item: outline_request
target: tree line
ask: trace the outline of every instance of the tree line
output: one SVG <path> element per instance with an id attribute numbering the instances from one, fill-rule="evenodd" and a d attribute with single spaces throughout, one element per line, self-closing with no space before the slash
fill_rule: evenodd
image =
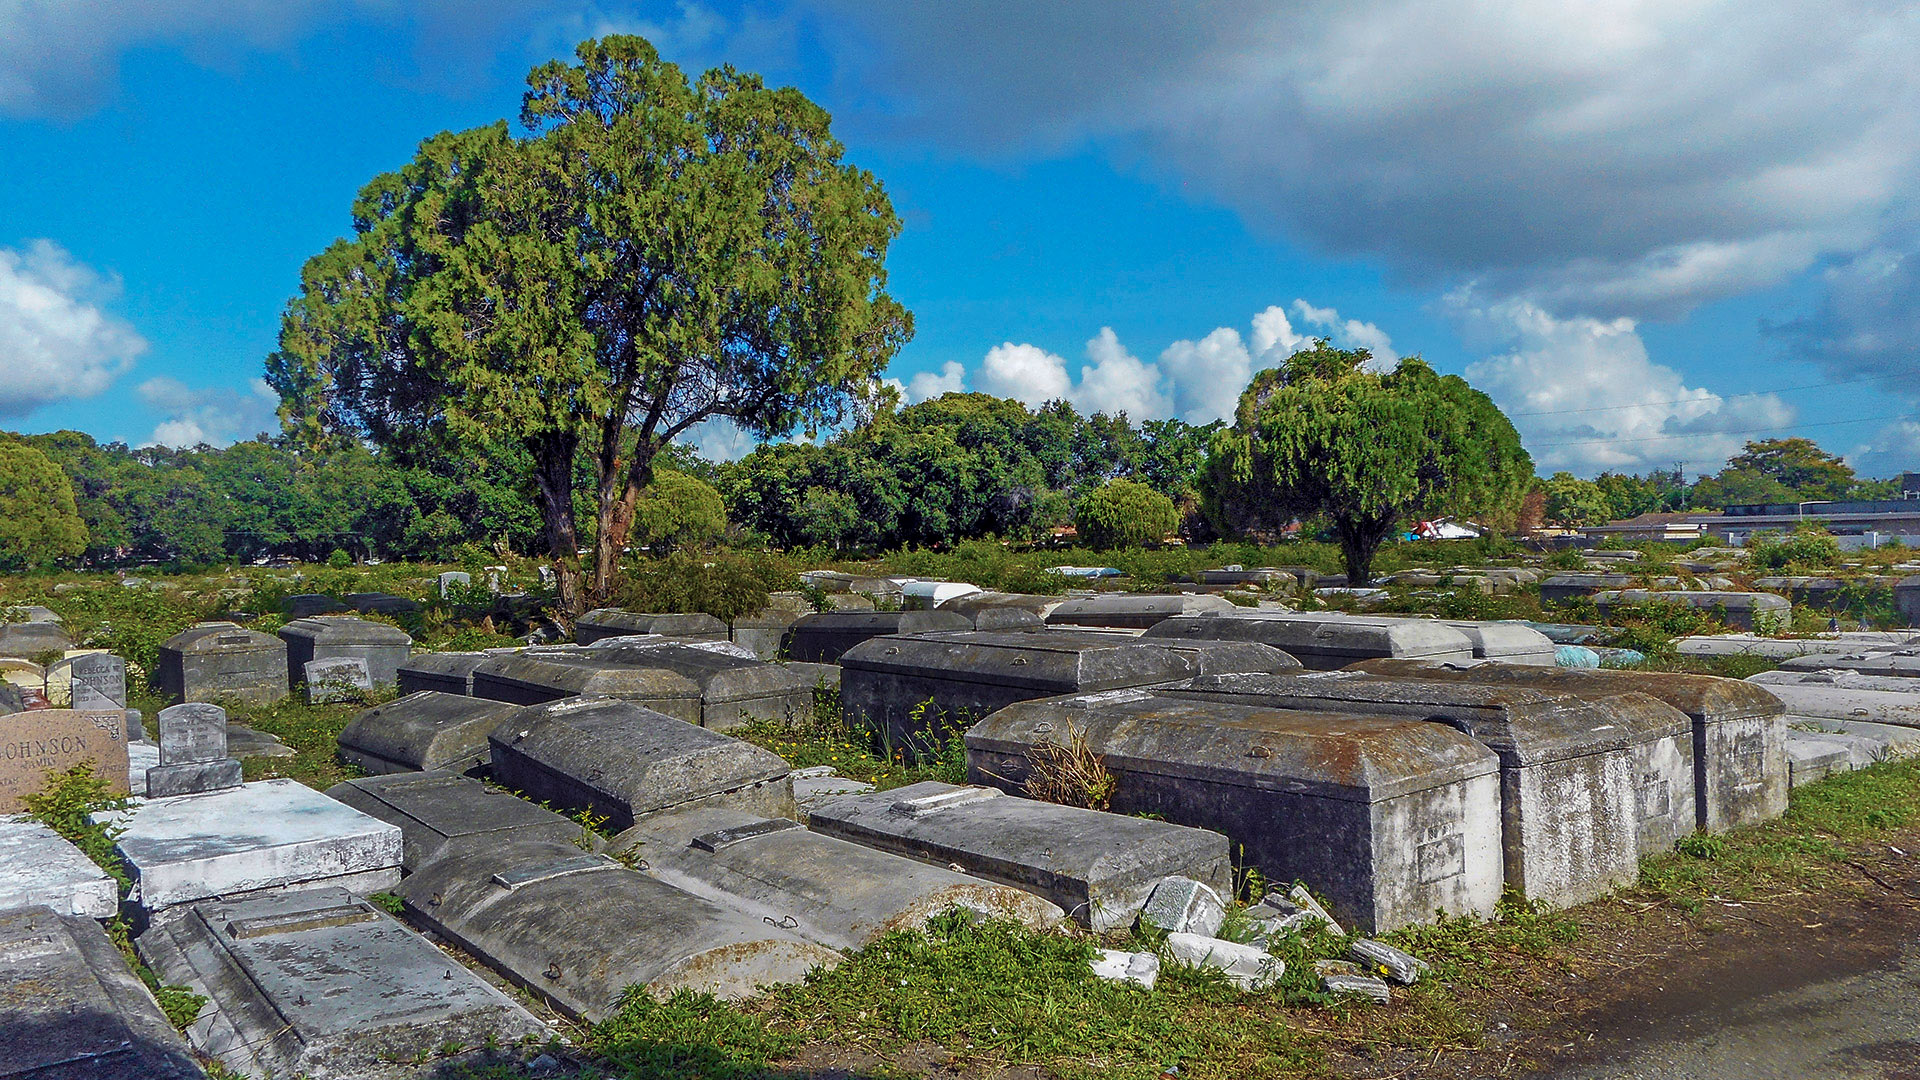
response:
<path id="1" fill-rule="evenodd" d="M 1680 470 L 1654 470 L 1638 475 L 1606 471 L 1587 481 L 1562 470 L 1541 482 L 1542 516 L 1546 524 L 1570 527 L 1599 524 L 1650 513 L 1716 510 L 1735 505 L 1886 499 L 1900 497 L 1900 481 L 1860 478 L 1847 462 L 1803 437 L 1750 441 L 1718 471 L 1687 482 Z"/>

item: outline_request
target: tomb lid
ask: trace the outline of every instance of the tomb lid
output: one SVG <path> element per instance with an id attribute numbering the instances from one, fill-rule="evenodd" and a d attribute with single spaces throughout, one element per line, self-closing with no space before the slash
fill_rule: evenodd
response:
<path id="1" fill-rule="evenodd" d="M 583 833 L 581 826 L 560 814 L 459 773 L 438 770 L 389 774 L 347 781 L 327 790 L 326 795 L 402 830 L 404 867 L 410 871 L 437 855 L 447 844 L 483 837 L 538 835 L 569 842 Z"/>
<path id="2" fill-rule="evenodd" d="M 727 629 L 725 623 L 711 615 L 703 613 L 639 613 L 613 608 L 602 608 L 589 611 L 576 620 L 576 626 L 625 634 L 650 633 L 678 636 L 707 635 L 725 636 Z"/>
<path id="3" fill-rule="evenodd" d="M 868 633 L 872 635 L 917 634 L 950 630 L 971 630 L 971 625 L 967 619 L 950 611 L 936 609 L 929 611 L 826 611 L 804 615 L 793 624 L 795 632 Z"/>
<path id="4" fill-rule="evenodd" d="M 342 645 L 384 645 L 411 646 L 412 638 L 403 630 L 394 626 L 345 615 L 324 615 L 294 619 L 283 625 L 279 632 L 282 639 L 296 637 L 310 640 L 317 644 Z"/>
<path id="5" fill-rule="evenodd" d="M 397 671 L 461 679 L 466 679 L 478 665 L 494 655 L 486 652 L 424 652 L 413 654 L 410 658 L 398 665 Z"/>
<path id="6" fill-rule="evenodd" d="M 338 745 L 362 751 L 382 759 L 424 770 L 445 768 L 487 754 L 487 734 L 514 706 L 508 703 L 436 691 L 420 691 L 361 712 L 337 736 Z"/>
<path id="7" fill-rule="evenodd" d="M 1604 573 L 1564 573 L 1554 575 L 1542 582 L 1542 587 L 1548 589 L 1581 588 L 1591 588 L 1596 589 L 1631 585 L 1635 579 L 1632 575 Z"/>
<path id="8" fill-rule="evenodd" d="M 1675 708 L 1696 722 L 1715 722 L 1740 718 L 1776 716 L 1785 713 L 1780 701 L 1760 687 L 1737 680 L 1695 674 L 1598 669 L 1569 669 L 1495 663 L 1426 665 L 1404 661 L 1374 660 L 1352 666 L 1354 670 L 1389 676 L 1479 683 L 1596 697 L 1632 692 L 1648 695 Z"/>
<path id="9" fill-rule="evenodd" d="M 185 654 L 267 650 L 281 651 L 285 644 L 276 637 L 244 628 L 233 622 L 214 621 L 195 624 L 162 642 L 161 648 Z"/>
<path id="10" fill-rule="evenodd" d="M 1557 646 L 1540 631 L 1519 623 L 1494 621 L 1465 621 L 1441 620 L 1442 624 L 1457 630 L 1471 642 L 1476 656 L 1489 659 L 1515 655 L 1553 654 Z"/>
<path id="11" fill-rule="evenodd" d="M 1198 655 L 1152 646 L 1136 639 L 1073 632 L 964 630 L 904 636 L 876 637 L 855 646 L 840 658 L 843 669 L 1060 692 L 1100 689 L 1187 678 L 1199 673 Z"/>
<path id="12" fill-rule="evenodd" d="M 789 764 L 770 751 L 629 702 L 601 697 L 570 699 L 522 708 L 508 715 L 490 735 L 490 741 L 552 772 L 613 796 L 632 816 L 787 776 Z"/>
<path id="13" fill-rule="evenodd" d="M 589 695 L 613 698 L 680 699 L 697 700 L 700 696 L 700 685 L 685 676 L 663 667 L 638 667 L 582 653 L 551 652 L 534 655 L 506 655 L 490 657 L 473 670 L 476 693 L 494 683 L 541 689 L 564 695 Z"/>
<path id="14" fill-rule="evenodd" d="M 1146 638 L 1258 641 L 1293 654 L 1336 655 L 1359 658 L 1384 656 L 1405 657 L 1431 656 L 1470 657 L 1473 644 L 1457 630 L 1431 621 L 1414 619 L 1378 621 L 1332 617 L 1252 613 L 1215 616 L 1181 616 L 1161 622 L 1147 631 Z"/>
<path id="15" fill-rule="evenodd" d="M 1458 728 L 1498 753 L 1509 767 L 1527 766 L 1617 750 L 1658 738 L 1690 731 L 1689 718 L 1661 701 L 1619 689 L 1597 695 L 1579 695 L 1518 686 L 1498 686 L 1407 677 L 1390 678 L 1355 672 L 1320 672 L 1281 676 L 1250 674 L 1204 676 L 1163 690 L 1171 696 L 1341 713 L 1416 716 Z"/>
<path id="16" fill-rule="evenodd" d="M 1145 690 L 1122 690 L 1016 703 L 999 711 L 966 732 L 968 750 L 1017 758 L 1039 744 L 1083 737 L 1108 768 L 1123 773 L 1164 776 L 1244 788 L 1290 792 L 1352 802 L 1378 802 L 1496 772 L 1500 763 L 1494 751 L 1459 730 L 1412 716 L 1378 716 L 1352 712 L 1320 712 L 1187 698 Z"/>
<path id="17" fill-rule="evenodd" d="M 1130 625 L 1142 625 L 1173 617 L 1239 610 L 1231 602 L 1222 597 L 1209 594 L 1122 594 L 1114 593 L 1065 600 L 1046 616 L 1049 624 L 1068 624 L 1113 625 L 1116 619 Z"/>
<path id="18" fill-rule="evenodd" d="M 702 647 L 702 643 L 670 643 L 633 646 L 603 644 L 594 647 L 591 656 L 616 663 L 668 670 L 689 680 L 698 687 L 702 701 L 709 704 L 807 692 L 813 688 L 813 680 L 779 665 L 721 650 Z"/>

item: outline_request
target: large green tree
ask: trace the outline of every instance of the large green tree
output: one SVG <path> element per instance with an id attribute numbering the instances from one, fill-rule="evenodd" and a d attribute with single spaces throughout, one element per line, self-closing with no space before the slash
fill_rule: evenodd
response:
<path id="1" fill-rule="evenodd" d="M 1179 515 L 1172 501 L 1165 495 L 1140 482 L 1119 478 L 1091 490 L 1076 504 L 1074 521 L 1079 538 L 1096 549 L 1138 548 L 1161 541 L 1178 531 Z"/>
<path id="2" fill-rule="evenodd" d="M 721 67 L 691 81 L 640 37 L 616 36 L 581 44 L 576 64 L 550 63 L 531 72 L 517 137 L 503 124 L 428 138 L 409 165 L 371 181 L 353 205 L 354 232 L 308 262 L 268 369 L 290 429 L 308 438 L 363 438 L 407 456 L 507 445 L 524 448 L 567 608 L 583 604 L 574 558 L 576 464 L 586 459 L 594 546 L 589 596 L 606 598 L 657 454 L 697 423 L 722 416 L 765 438 L 842 423 L 911 332 L 910 314 L 885 291 L 884 258 L 900 224 L 876 178 L 844 162 L 825 112 L 793 88 L 768 88 L 758 77 Z"/>
<path id="3" fill-rule="evenodd" d="M 1553 525 L 1576 528 L 1582 526 L 1600 524 L 1610 520 L 1611 505 L 1606 493 L 1598 484 L 1576 477 L 1569 472 L 1562 471 L 1554 473 L 1545 483 L 1545 501 L 1543 509 L 1545 520 Z"/>
<path id="4" fill-rule="evenodd" d="M 1367 350 L 1339 350 L 1322 342 L 1257 375 L 1241 397 L 1233 426 L 1215 435 L 1200 489 L 1209 518 L 1224 532 L 1277 531 L 1295 517 L 1322 514 L 1331 521 L 1340 540 L 1350 583 L 1365 585 L 1378 544 L 1409 518 L 1511 511 L 1525 495 L 1533 477 L 1531 461 L 1512 425 L 1489 398 L 1456 376 L 1441 376 L 1416 357 L 1406 358 L 1388 375 L 1367 370 Z"/>
<path id="5" fill-rule="evenodd" d="M 68 561 L 80 555 L 87 548 L 87 530 L 76 508 L 73 488 L 65 472 L 49 457 L 36 448 L 17 441 L 0 441 L 0 568 L 14 569 L 42 566 Z"/>
<path id="6" fill-rule="evenodd" d="M 1823 450 L 1811 440 L 1797 437 L 1746 442 L 1742 452 L 1728 459 L 1727 466 L 1716 475 L 1701 478 L 1692 491 L 1693 505 L 1715 508 L 1741 504 L 1844 500 L 1860 487 L 1853 469 L 1839 457 Z"/>

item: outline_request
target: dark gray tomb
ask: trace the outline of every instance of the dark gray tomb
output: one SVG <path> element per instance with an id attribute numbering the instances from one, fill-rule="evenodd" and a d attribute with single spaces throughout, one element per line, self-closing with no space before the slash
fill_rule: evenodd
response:
<path id="1" fill-rule="evenodd" d="M 303 677 L 305 664 L 317 660 L 338 657 L 358 657 L 365 661 L 373 686 L 390 687 L 397 683 L 397 668 L 410 658 L 413 639 L 398 627 L 349 616 L 317 616 L 289 621 L 278 633 L 286 644 L 289 681 L 296 681 Z"/>
<path id="2" fill-rule="evenodd" d="M 232 622 L 201 622 L 160 643 L 155 683 L 162 696 L 177 701 L 213 701 L 227 698 L 264 705 L 287 697 L 290 684 L 287 644 L 276 637 L 243 628 Z"/>
<path id="3" fill-rule="evenodd" d="M 347 725 L 337 738 L 341 757 L 372 775 L 429 770 L 470 771 L 487 764 L 489 757 L 488 733 L 515 708 L 513 704 L 434 691 L 421 691 L 366 710 Z"/>

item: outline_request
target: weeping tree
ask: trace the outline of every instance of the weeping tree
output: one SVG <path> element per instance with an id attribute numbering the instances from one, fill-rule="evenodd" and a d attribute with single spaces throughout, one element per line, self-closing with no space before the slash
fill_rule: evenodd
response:
<path id="1" fill-rule="evenodd" d="M 1366 585 L 1379 544 L 1408 520 L 1462 513 L 1510 511 L 1525 496 L 1533 476 L 1532 463 L 1511 423 L 1490 399 L 1457 376 L 1440 376 L 1419 358 L 1407 358 L 1387 375 L 1367 370 L 1368 351 L 1332 349 L 1324 341 L 1257 375 L 1241 397 L 1233 426 L 1215 434 L 1201 479 L 1202 506 L 1213 525 L 1225 533 L 1276 532 L 1298 516 L 1326 515 L 1338 535 L 1351 585 Z"/>
<path id="2" fill-rule="evenodd" d="M 425 139 L 410 164 L 370 181 L 352 206 L 353 232 L 307 262 L 267 369 L 288 431 L 308 445 L 365 439 L 404 459 L 474 454 L 486 447 L 521 446 L 568 611 L 607 598 L 658 453 L 702 421 L 725 417 L 762 439 L 836 425 L 863 409 L 889 359 L 911 335 L 911 315 L 886 292 L 885 254 L 900 225 L 877 178 L 844 162 L 826 112 L 792 88 L 769 88 L 756 76 L 721 67 L 691 81 L 640 37 L 616 36 L 581 44 L 577 64 L 548 63 L 530 73 L 517 134 L 504 123 Z M 575 489 L 582 483 L 594 541 L 583 595 Z"/>

